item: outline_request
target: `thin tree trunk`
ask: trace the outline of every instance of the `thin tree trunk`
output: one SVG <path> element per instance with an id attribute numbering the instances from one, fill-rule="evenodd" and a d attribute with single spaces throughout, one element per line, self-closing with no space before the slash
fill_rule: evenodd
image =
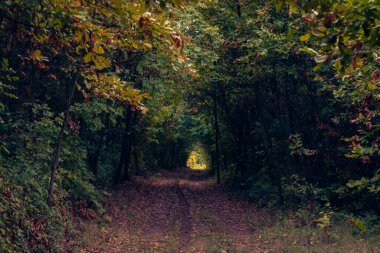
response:
<path id="1" fill-rule="evenodd" d="M 180 149 L 181 143 L 178 143 L 178 144 L 175 151 L 175 157 L 174 164 L 176 170 L 179 166 L 179 161 Z"/>
<path id="2" fill-rule="evenodd" d="M 61 153 L 63 136 L 64 136 L 64 132 L 68 124 L 69 118 L 72 99 L 74 95 L 79 75 L 79 70 L 74 79 L 73 85 L 67 100 L 67 104 L 66 109 L 64 114 L 64 118 L 57 138 L 57 144 L 56 148 L 54 152 L 54 156 L 53 161 L 51 167 L 51 172 L 49 185 L 48 190 L 48 191 L 47 203 L 50 208 L 52 206 L 52 202 L 54 187 L 54 183 L 56 176 L 57 170 L 59 165 L 59 161 Z"/>
<path id="3" fill-rule="evenodd" d="M 169 150 L 169 152 L 165 152 L 167 158 L 165 162 L 166 165 L 164 166 L 168 169 L 172 169 L 172 165 L 173 151 L 173 145 L 174 145 L 172 141 L 169 141 L 169 146 L 167 150 Z"/>
<path id="4" fill-rule="evenodd" d="M 134 159 L 135 169 L 136 173 L 139 173 L 140 172 L 139 157 L 138 151 L 137 148 L 136 143 L 134 143 L 133 152 Z"/>
<path id="5" fill-rule="evenodd" d="M 124 170 L 128 170 L 125 168 L 126 160 L 125 162 L 128 151 L 128 149 L 130 138 L 130 134 L 132 117 L 132 113 L 131 106 L 128 106 L 126 114 L 125 123 L 125 129 L 124 131 L 122 145 L 121 150 L 120 157 L 117 170 L 115 174 L 114 180 L 115 184 L 121 183 L 125 177 Z"/>
<path id="6" fill-rule="evenodd" d="M 211 176 L 214 176 L 216 174 L 215 171 L 215 154 L 213 150 L 212 149 L 210 153 L 211 155 L 211 173 L 210 171 Z"/>
<path id="7" fill-rule="evenodd" d="M 238 135 L 236 131 L 236 124 L 232 117 L 232 113 L 231 113 L 229 105 L 227 103 L 226 92 L 223 87 L 221 83 L 219 83 L 218 86 L 221 97 L 221 103 L 223 107 L 225 114 L 227 117 L 231 134 L 232 136 L 232 140 L 234 144 L 233 147 L 233 151 L 234 155 L 233 156 L 233 160 L 236 166 L 235 175 L 238 175 L 244 168 L 242 167 L 241 154 L 240 150 L 238 146 L 240 145 L 239 138 L 236 136 Z"/>
<path id="8" fill-rule="evenodd" d="M 236 170 L 235 176 L 236 174 L 237 176 L 240 172 L 240 176 L 244 177 L 244 175 L 246 171 L 243 160 L 243 154 L 244 150 L 243 146 L 243 139 L 244 137 L 242 131 L 242 123 L 239 123 L 237 127 L 237 152 L 236 156 L 239 158 L 237 160 L 238 164 L 237 168 L 239 168 L 239 170 Z"/>
<path id="9" fill-rule="evenodd" d="M 234 1 L 236 5 L 236 10 L 238 17 L 241 17 L 241 8 L 239 0 L 234 0 Z"/>
<path id="10" fill-rule="evenodd" d="M 129 167 L 131 162 L 132 153 L 132 149 L 134 138 L 134 132 L 132 128 L 136 123 L 137 118 L 138 114 L 137 111 L 131 111 L 131 119 L 129 129 L 129 136 L 127 150 L 126 149 L 127 152 L 125 156 L 124 163 L 124 173 L 123 180 L 125 181 L 129 181 L 130 179 Z"/>
<path id="11" fill-rule="evenodd" d="M 124 162 L 124 170 L 123 181 L 129 181 L 130 179 L 129 166 L 131 161 L 132 147 L 132 139 L 133 137 L 131 133 L 130 134 L 126 151 Z"/>
<path id="12" fill-rule="evenodd" d="M 227 164 L 226 155 L 224 147 L 222 140 L 222 135 L 219 127 L 218 129 L 218 133 L 217 133 L 219 136 L 219 144 L 222 157 L 223 166 L 223 170 L 226 171 L 227 171 L 228 166 Z"/>
<path id="13" fill-rule="evenodd" d="M 176 167 L 175 165 L 176 157 L 177 143 L 175 142 L 173 142 L 171 153 L 171 155 L 170 168 L 175 169 Z"/>
<path id="14" fill-rule="evenodd" d="M 98 174 L 98 169 L 99 159 L 103 144 L 104 134 L 104 129 L 101 133 L 99 142 L 97 144 L 96 149 L 91 162 L 91 169 L 95 177 L 96 178 Z"/>
<path id="15" fill-rule="evenodd" d="M 220 166 L 220 164 L 219 159 L 220 161 L 219 154 L 219 127 L 217 111 L 217 107 L 216 98 L 214 98 L 214 104 L 213 108 L 214 118 L 215 138 L 215 159 L 217 183 L 221 183 Z"/>

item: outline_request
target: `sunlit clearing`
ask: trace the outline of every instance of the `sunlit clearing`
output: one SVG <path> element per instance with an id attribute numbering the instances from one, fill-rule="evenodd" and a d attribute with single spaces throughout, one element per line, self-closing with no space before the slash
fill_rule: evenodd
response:
<path id="1" fill-rule="evenodd" d="M 194 170 L 203 170 L 207 169 L 206 161 L 205 160 L 203 156 L 199 153 L 195 151 L 192 151 L 189 156 L 187 160 L 187 167 L 188 167 Z"/>

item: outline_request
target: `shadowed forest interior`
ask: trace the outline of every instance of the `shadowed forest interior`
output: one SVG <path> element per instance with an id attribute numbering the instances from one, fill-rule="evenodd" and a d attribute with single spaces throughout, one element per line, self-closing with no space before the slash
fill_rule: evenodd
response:
<path id="1" fill-rule="evenodd" d="M 2 0 L 0 7 L 0 253 L 68 252 L 109 253 L 118 252 L 206 252 L 380 252 L 380 2 L 376 0 L 344 0 L 338 1 L 290 0 Z"/>

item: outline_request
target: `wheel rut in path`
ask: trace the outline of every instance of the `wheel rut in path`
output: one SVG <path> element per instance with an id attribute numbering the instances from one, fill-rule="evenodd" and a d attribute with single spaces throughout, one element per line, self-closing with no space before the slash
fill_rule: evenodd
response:
<path id="1" fill-rule="evenodd" d="M 175 192 L 177 196 L 179 203 L 180 210 L 181 216 L 181 223 L 179 243 L 180 243 L 179 252 L 186 252 L 186 248 L 187 248 L 190 242 L 191 236 L 191 232 L 192 228 L 191 227 L 190 208 L 187 200 L 181 188 L 181 185 L 179 180 L 177 180 L 175 186 Z"/>

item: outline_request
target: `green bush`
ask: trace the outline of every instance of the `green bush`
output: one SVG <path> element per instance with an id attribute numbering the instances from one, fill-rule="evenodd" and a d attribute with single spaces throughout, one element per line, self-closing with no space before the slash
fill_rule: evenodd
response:
<path id="1" fill-rule="evenodd" d="M 90 218 L 95 215 L 91 208 L 99 211 L 103 208 L 101 203 L 104 193 L 96 189 L 90 182 L 93 177 L 86 167 L 86 150 L 82 145 L 76 132 L 67 131 L 63 145 L 61 165 L 58 171 L 57 179 L 55 183 L 54 205 L 51 209 L 46 205 L 47 191 L 50 175 L 50 167 L 53 151 L 58 130 L 58 125 L 62 121 L 61 117 L 55 117 L 46 105 L 38 105 L 33 107 L 34 121 L 28 124 L 24 124 L 22 116 L 1 127 L 7 132 L 12 132 L 12 136 L 7 142 L 7 147 L 11 153 L 2 155 L 0 169 L 0 233 L 1 237 L 0 244 L 0 252 L 62 252 L 64 240 L 76 233 L 74 222 L 75 218 Z"/>

